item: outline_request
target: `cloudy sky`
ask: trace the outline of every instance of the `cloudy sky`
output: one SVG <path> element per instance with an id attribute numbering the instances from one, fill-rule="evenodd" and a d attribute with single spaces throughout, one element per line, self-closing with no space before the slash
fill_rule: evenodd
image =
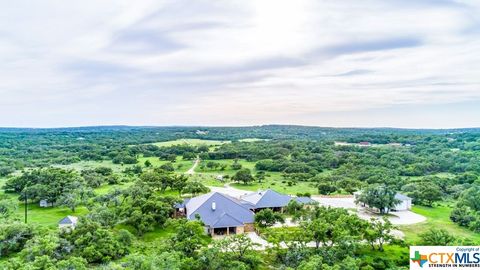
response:
<path id="1" fill-rule="evenodd" d="M 344 0 L 340 1 L 324 0 L 242 0 L 234 1 L 212 0 L 138 0 L 134 1 L 102 0 L 66 1 L 62 0 L 12 1 L 0 0 L 0 126 L 45 127 L 122 124 L 127 125 L 224 125 L 299 124 L 324 126 L 465 127 L 480 126 L 480 0 Z"/>

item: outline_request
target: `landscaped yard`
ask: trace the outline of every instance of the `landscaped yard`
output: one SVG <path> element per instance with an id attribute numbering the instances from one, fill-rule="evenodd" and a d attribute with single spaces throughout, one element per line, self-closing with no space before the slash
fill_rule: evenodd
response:
<path id="1" fill-rule="evenodd" d="M 427 221 L 413 225 L 403 226 L 399 226 L 400 230 L 402 230 L 405 234 L 405 240 L 408 242 L 416 242 L 420 239 L 419 234 L 424 232 L 431 228 L 440 229 L 444 229 L 446 230 L 458 238 L 464 238 L 469 239 L 473 241 L 477 244 L 480 244 L 480 234 L 471 231 L 465 228 L 459 226 L 451 221 L 449 218 L 452 208 L 445 205 L 441 205 L 433 208 L 421 206 L 413 206 L 412 211 L 418 214 L 425 216 L 427 219 Z"/>

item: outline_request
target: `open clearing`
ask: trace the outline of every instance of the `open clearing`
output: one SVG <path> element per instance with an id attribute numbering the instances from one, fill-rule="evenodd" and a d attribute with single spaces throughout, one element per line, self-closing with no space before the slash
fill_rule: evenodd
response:
<path id="1" fill-rule="evenodd" d="M 175 145 L 179 145 L 186 144 L 195 146 L 204 145 L 212 146 L 216 146 L 227 143 L 230 143 L 230 141 L 209 140 L 208 140 L 198 139 L 179 139 L 175 140 L 155 143 L 152 144 L 161 147 L 167 147 Z"/>
<path id="2" fill-rule="evenodd" d="M 452 222 L 449 217 L 452 209 L 451 207 L 445 205 L 441 205 L 434 207 L 414 206 L 412 209 L 413 212 L 421 215 L 426 217 L 428 219 L 424 222 L 412 225 L 404 226 L 398 226 L 405 234 L 405 240 L 411 242 L 415 242 L 419 240 L 419 235 L 424 232 L 431 228 L 442 229 L 446 230 L 457 237 L 461 237 L 472 241 L 476 244 L 480 244 L 480 234 L 476 233 L 458 225 Z"/>

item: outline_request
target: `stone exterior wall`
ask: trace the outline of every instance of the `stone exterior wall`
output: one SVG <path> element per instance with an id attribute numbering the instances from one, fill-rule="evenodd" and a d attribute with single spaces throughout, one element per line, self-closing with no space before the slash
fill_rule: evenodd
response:
<path id="1" fill-rule="evenodd" d="M 244 230 L 246 232 L 254 232 L 254 224 L 252 223 L 246 223 L 244 227 L 245 227 Z"/>
<path id="2" fill-rule="evenodd" d="M 245 232 L 245 228 L 243 226 L 239 226 L 237 227 L 236 228 L 236 234 L 243 234 Z"/>

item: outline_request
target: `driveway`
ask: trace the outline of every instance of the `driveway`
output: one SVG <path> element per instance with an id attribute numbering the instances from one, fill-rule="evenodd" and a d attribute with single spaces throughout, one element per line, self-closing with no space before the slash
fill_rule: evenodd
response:
<path id="1" fill-rule="evenodd" d="M 378 219 L 382 216 L 369 212 L 364 208 L 355 204 L 353 197 L 339 198 L 316 196 L 312 196 L 312 200 L 313 199 L 317 201 L 324 206 L 339 207 L 352 210 L 362 219 L 369 220 L 373 217 Z M 387 216 L 391 223 L 395 225 L 407 225 L 419 223 L 427 220 L 424 216 L 414 213 L 411 211 L 399 211 L 397 212 L 392 212 Z"/>
<path id="2" fill-rule="evenodd" d="M 195 169 L 198 165 L 200 161 L 199 157 L 197 157 L 194 162 L 193 166 L 186 172 L 186 174 L 191 175 L 195 174 Z"/>
<path id="3" fill-rule="evenodd" d="M 320 205 L 327 206 L 335 207 L 339 207 L 347 209 L 355 209 L 358 207 L 357 206 L 354 202 L 354 201 L 353 197 L 346 197 L 340 198 L 328 197 L 318 196 L 313 195 L 311 198 L 316 201 L 320 203 Z"/>
<path id="4" fill-rule="evenodd" d="M 217 192 L 225 194 L 238 199 L 242 196 L 246 194 L 251 193 L 251 191 L 242 190 L 235 188 L 232 187 L 227 184 L 226 183 L 224 187 L 218 187 L 208 186 L 209 189 L 213 192 Z"/>

